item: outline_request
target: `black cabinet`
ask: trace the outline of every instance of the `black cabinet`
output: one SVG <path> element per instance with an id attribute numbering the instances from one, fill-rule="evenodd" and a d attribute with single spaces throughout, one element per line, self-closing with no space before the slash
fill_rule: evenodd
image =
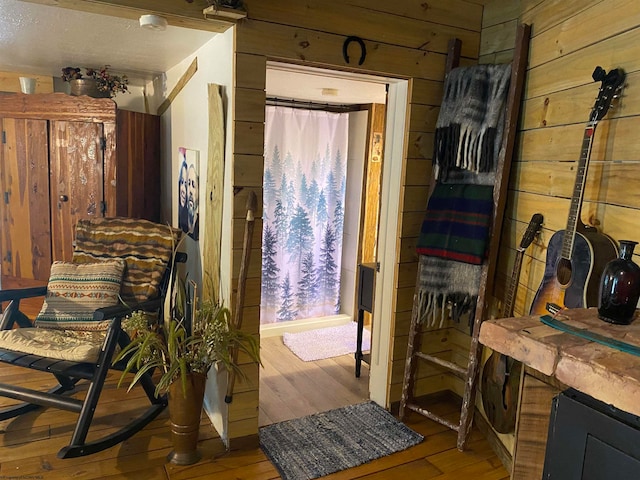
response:
<path id="1" fill-rule="evenodd" d="M 575 390 L 568 390 L 558 395 L 553 400 L 545 458 L 543 479 L 558 480 L 640 480 L 640 418 L 622 411 Z"/>
<path id="2" fill-rule="evenodd" d="M 358 319 L 357 339 L 355 357 L 355 376 L 360 378 L 361 366 L 362 361 L 368 362 L 368 358 L 362 353 L 362 343 L 364 324 L 364 311 L 372 313 L 373 309 L 375 282 L 375 275 L 377 268 L 377 264 L 373 263 L 369 264 L 360 264 L 358 267 L 358 280 L 357 297 Z"/>

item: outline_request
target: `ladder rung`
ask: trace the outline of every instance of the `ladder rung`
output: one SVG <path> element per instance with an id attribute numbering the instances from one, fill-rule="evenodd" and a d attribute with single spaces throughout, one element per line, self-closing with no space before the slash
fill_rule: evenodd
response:
<path id="1" fill-rule="evenodd" d="M 445 360 L 439 358 L 422 352 L 415 352 L 414 355 L 424 360 L 429 361 L 452 371 L 462 377 L 466 377 L 467 373 L 467 369 L 462 367 L 455 363 Z"/>
<path id="2" fill-rule="evenodd" d="M 444 418 L 430 411 L 420 407 L 418 405 L 410 403 L 406 403 L 406 408 L 416 412 L 432 420 L 444 425 L 449 428 L 455 431 L 459 431 L 460 426 L 459 424 L 455 424 Z"/>

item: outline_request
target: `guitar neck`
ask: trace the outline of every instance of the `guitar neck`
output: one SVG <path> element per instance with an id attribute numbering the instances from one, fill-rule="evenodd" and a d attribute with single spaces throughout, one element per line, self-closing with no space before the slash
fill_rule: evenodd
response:
<path id="1" fill-rule="evenodd" d="M 505 303 L 503 315 L 506 317 L 511 317 L 513 313 L 515 301 L 515 293 L 519 278 L 525 249 L 521 247 L 517 249 L 517 250 L 513 268 L 510 280 L 505 297 Z"/>
<path id="2" fill-rule="evenodd" d="M 575 236 L 578 226 L 582 225 L 580 217 L 581 209 L 583 201 L 587 172 L 592 149 L 594 136 L 597 124 L 597 121 L 590 121 L 586 127 L 584 133 L 580 158 L 577 170 L 576 177 L 571 202 L 570 209 L 562 245 L 561 257 L 567 259 L 571 259 L 575 240 Z"/>

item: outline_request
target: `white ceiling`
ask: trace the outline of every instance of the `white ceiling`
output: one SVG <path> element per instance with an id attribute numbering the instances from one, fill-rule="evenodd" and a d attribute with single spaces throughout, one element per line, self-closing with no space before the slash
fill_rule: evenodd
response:
<path id="1" fill-rule="evenodd" d="M 214 33 L 169 26 L 163 31 L 148 30 L 140 27 L 138 21 L 71 10 L 57 7 L 12 0 L 0 0 L 0 70 L 13 71 L 59 77 L 64 66 L 85 67 L 98 67 L 111 64 L 111 70 L 117 73 L 127 73 L 132 84 L 138 79 L 149 80 L 174 66 L 193 53 L 212 38 Z"/>
<path id="2" fill-rule="evenodd" d="M 165 72 L 196 51 L 213 37 L 215 33 L 169 26 L 163 32 L 141 28 L 138 21 L 83 12 L 58 7 L 13 0 L 0 0 L 0 70 L 60 77 L 62 67 L 98 67 L 109 64 L 111 72 L 129 75 L 131 85 L 142 84 Z M 333 104 L 366 103 L 385 103 L 384 81 L 345 73 L 314 69 L 312 74 L 304 67 L 270 63 L 267 78 L 267 95 L 287 99 L 300 99 Z"/>

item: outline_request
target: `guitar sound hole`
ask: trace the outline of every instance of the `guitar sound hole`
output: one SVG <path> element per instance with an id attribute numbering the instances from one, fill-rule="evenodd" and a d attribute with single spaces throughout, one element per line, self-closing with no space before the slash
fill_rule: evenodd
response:
<path id="1" fill-rule="evenodd" d="M 561 285 L 565 286 L 569 284 L 572 274 L 572 270 L 571 263 L 568 259 L 561 258 L 558 263 L 557 268 L 557 272 L 556 276 L 557 280 Z"/>

